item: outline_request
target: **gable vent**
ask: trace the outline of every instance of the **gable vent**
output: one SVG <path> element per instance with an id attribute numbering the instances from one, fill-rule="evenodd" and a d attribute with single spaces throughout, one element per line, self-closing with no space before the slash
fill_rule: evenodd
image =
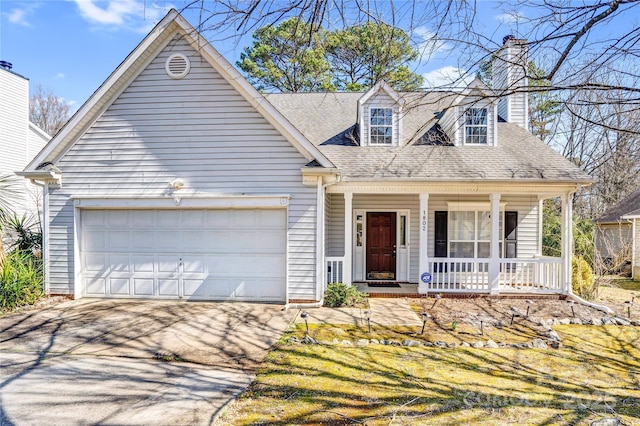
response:
<path id="1" fill-rule="evenodd" d="M 167 74 L 172 78 L 177 79 L 181 79 L 185 77 L 189 72 L 190 68 L 190 63 L 188 59 L 185 55 L 180 53 L 177 53 L 170 56 L 167 60 L 165 64 L 165 69 Z"/>

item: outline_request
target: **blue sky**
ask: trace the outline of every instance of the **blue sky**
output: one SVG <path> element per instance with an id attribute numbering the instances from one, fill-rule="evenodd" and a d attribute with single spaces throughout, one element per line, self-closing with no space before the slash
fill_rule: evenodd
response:
<path id="1" fill-rule="evenodd" d="M 187 0 L 34 0 L 22 1 L 0 0 L 0 59 L 13 63 L 13 71 L 29 78 L 32 91 L 38 84 L 48 89 L 71 104 L 73 109 L 79 108 L 165 14 L 171 8 L 181 9 Z M 514 24 L 512 17 L 505 15 L 495 2 L 479 2 L 479 19 L 486 24 L 488 33 L 496 42 L 509 33 Z M 415 70 L 433 80 L 434 74 L 442 71 L 455 74 L 458 68 L 456 55 L 446 51 L 447 45 L 438 45 L 436 54 L 415 65 Z M 239 42 L 223 41 L 224 34 L 211 42 L 231 63 L 235 63 L 238 59 L 243 46 L 250 43 L 250 37 L 246 37 Z M 420 27 L 412 34 L 414 38 L 427 37 L 431 34 L 428 28 Z M 194 25 L 199 21 L 195 11 L 187 12 L 183 15 Z"/>

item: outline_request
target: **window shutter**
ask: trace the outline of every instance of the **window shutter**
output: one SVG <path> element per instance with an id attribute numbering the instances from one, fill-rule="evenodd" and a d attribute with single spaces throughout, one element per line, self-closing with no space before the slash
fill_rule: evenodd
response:
<path id="1" fill-rule="evenodd" d="M 435 238 L 434 251 L 434 257 L 447 257 L 447 251 L 448 227 L 447 223 L 448 217 L 448 211 L 435 211 L 434 214 L 434 234 Z"/>
<path id="2" fill-rule="evenodd" d="M 505 249 L 505 258 L 517 258 L 517 235 L 518 211 L 505 211 L 505 237 L 504 241 Z"/>

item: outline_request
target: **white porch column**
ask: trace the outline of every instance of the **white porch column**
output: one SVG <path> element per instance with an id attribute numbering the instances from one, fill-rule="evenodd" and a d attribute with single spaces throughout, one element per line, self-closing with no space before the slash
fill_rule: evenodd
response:
<path id="1" fill-rule="evenodd" d="M 423 273 L 428 272 L 433 273 L 433 271 L 427 271 L 428 265 L 428 207 L 429 193 L 420 193 L 419 197 L 420 207 L 420 221 L 419 244 L 419 278 L 418 294 L 427 294 L 428 290 L 427 282 L 423 282 Z M 425 275 L 425 280 L 428 278 Z"/>
<path id="2" fill-rule="evenodd" d="M 489 273 L 489 286 L 491 294 L 499 294 L 500 261 L 499 242 L 500 238 L 499 231 L 500 203 L 501 194 L 497 193 L 493 193 L 490 195 L 491 207 L 491 235 Z"/>
<path id="3" fill-rule="evenodd" d="M 352 203 L 353 193 L 349 192 L 345 192 L 344 195 L 345 206 L 344 213 L 344 228 L 345 232 L 344 239 L 344 253 L 343 276 L 343 284 L 352 284 L 352 269 L 353 261 L 352 257 L 353 249 L 352 239 L 353 231 L 353 218 L 352 220 L 353 212 Z"/>
<path id="4" fill-rule="evenodd" d="M 572 226 L 572 202 L 570 194 L 563 194 L 561 197 L 561 207 L 562 211 L 561 224 L 561 247 L 563 292 L 566 294 L 572 292 L 571 274 L 573 249 Z"/>

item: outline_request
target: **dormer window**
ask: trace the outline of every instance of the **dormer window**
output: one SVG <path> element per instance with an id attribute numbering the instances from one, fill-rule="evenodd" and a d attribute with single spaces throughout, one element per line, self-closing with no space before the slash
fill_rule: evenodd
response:
<path id="1" fill-rule="evenodd" d="M 488 141 L 487 136 L 488 121 L 487 116 L 487 108 L 470 108 L 466 111 L 465 116 L 464 143 L 467 144 L 482 145 L 486 145 Z"/>
<path id="2" fill-rule="evenodd" d="M 391 145 L 393 142 L 393 108 L 382 108 L 376 107 L 370 109 L 370 136 L 369 145 Z"/>

